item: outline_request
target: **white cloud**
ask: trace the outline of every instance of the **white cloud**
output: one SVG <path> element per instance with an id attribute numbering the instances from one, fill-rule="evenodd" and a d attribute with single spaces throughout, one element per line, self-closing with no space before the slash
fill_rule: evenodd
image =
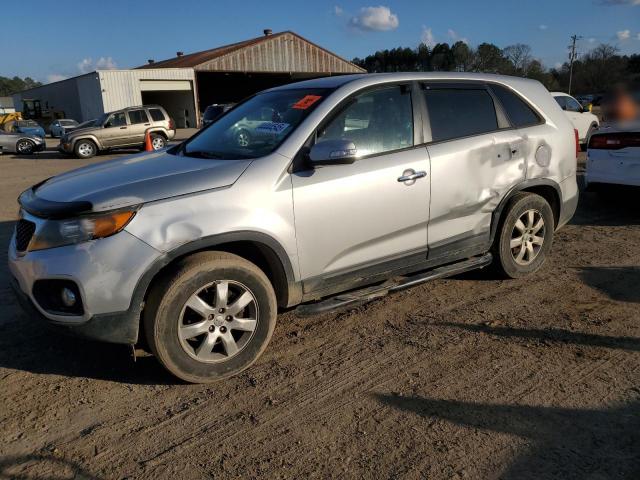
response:
<path id="1" fill-rule="evenodd" d="M 342 16 L 344 12 L 344 11 L 342 7 L 338 5 L 335 5 L 333 8 L 333 12 L 335 16 Z"/>
<path id="2" fill-rule="evenodd" d="M 57 82 L 63 80 L 67 79 L 68 77 L 64 75 L 58 74 L 49 74 L 46 79 L 46 82 L 49 83 Z"/>
<path id="3" fill-rule="evenodd" d="M 548 29 L 548 26 L 544 24 L 540 24 L 538 27 L 539 30 L 543 31 Z"/>
<path id="4" fill-rule="evenodd" d="M 78 70 L 81 74 L 85 74 L 97 69 L 101 69 L 108 70 L 117 68 L 116 64 L 112 57 L 100 57 L 95 63 L 92 58 L 84 58 L 77 64 Z"/>
<path id="5" fill-rule="evenodd" d="M 630 31 L 631 30 L 626 29 L 624 30 L 618 31 L 616 35 L 618 40 L 620 41 L 624 41 L 629 39 L 631 34 Z"/>
<path id="6" fill-rule="evenodd" d="M 558 62 L 557 61 L 554 65 L 555 69 L 558 70 L 562 68 L 563 64 L 564 63 Z"/>
<path id="7" fill-rule="evenodd" d="M 467 44 L 469 44 L 468 38 L 464 37 L 460 37 L 457 33 L 457 32 L 452 29 L 448 29 L 447 34 L 447 35 L 451 40 L 454 43 L 458 41 L 461 41 Z"/>
<path id="8" fill-rule="evenodd" d="M 371 6 L 361 8 L 359 14 L 350 18 L 350 24 L 351 26 L 360 30 L 373 31 L 387 31 L 396 29 L 400 23 L 397 15 L 392 13 L 388 6 L 379 6 L 375 7 Z"/>
<path id="9" fill-rule="evenodd" d="M 436 44 L 435 37 L 433 34 L 432 29 L 427 27 L 423 25 L 422 28 L 421 39 L 421 43 L 423 43 L 429 47 L 431 48 L 432 47 Z"/>

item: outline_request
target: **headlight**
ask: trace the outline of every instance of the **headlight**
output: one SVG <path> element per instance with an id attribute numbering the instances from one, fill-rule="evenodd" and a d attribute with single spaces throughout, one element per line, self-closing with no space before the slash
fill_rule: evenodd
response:
<path id="1" fill-rule="evenodd" d="M 101 214 L 82 216 L 77 218 L 62 220 L 52 220 L 46 221 L 34 236 L 29 246 L 30 251 L 39 250 L 63 246 L 111 236 L 121 231 L 135 215 L 136 210 L 121 210 Z"/>

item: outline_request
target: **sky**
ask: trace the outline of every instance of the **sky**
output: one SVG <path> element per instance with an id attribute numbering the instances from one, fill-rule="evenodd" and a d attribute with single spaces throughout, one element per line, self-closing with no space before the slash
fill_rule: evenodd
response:
<path id="1" fill-rule="evenodd" d="M 98 68 L 132 68 L 146 63 L 147 59 L 159 60 L 174 57 L 176 51 L 190 53 L 260 36 L 266 27 L 276 31 L 291 30 L 345 58 L 363 57 L 380 49 L 417 46 L 421 41 L 428 43 L 465 41 L 474 46 L 488 41 L 502 47 L 516 43 L 526 43 L 532 47 L 533 55 L 549 67 L 557 66 L 566 60 L 571 34 L 579 35 L 578 52 L 583 54 L 601 42 L 617 45 L 621 53 L 640 53 L 640 0 L 438 0 L 333 0 L 274 0 L 270 1 L 238 0 L 66 0 L 59 2 L 48 0 L 29 0 L 27 9 L 22 2 L 4 1 L 0 15 L 3 19 L 0 29 L 0 76 L 28 76 L 46 83 L 88 72 Z"/>

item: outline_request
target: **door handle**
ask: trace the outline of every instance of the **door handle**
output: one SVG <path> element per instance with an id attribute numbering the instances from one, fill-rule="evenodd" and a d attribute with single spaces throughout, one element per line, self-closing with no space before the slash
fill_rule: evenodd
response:
<path id="1" fill-rule="evenodd" d="M 425 177 L 428 174 L 424 171 L 420 171 L 416 172 L 411 169 L 409 169 L 404 171 L 402 176 L 398 177 L 397 181 L 400 182 L 404 182 L 413 181 L 417 179 Z"/>

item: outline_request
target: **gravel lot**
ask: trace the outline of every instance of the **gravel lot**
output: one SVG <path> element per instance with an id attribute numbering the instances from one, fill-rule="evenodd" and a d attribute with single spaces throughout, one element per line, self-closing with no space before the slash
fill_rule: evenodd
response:
<path id="1" fill-rule="evenodd" d="M 222 383 L 200 386 L 179 384 L 148 354 L 132 362 L 126 347 L 86 342 L 56 335 L 19 311 L 7 282 L 6 248 L 17 212 L 16 197 L 22 190 L 46 177 L 87 163 L 46 152 L 31 158 L 0 157 L 0 244 L 0 478 L 264 478 L 595 479 L 640 478 L 640 214 L 637 191 L 626 195 L 583 194 L 576 218 L 557 235 L 551 258 L 539 273 L 519 281 L 499 281 L 482 272 L 429 283 L 388 297 L 346 313 L 322 315 L 302 320 L 287 312 L 281 316 L 268 352 L 246 373 Z"/>

